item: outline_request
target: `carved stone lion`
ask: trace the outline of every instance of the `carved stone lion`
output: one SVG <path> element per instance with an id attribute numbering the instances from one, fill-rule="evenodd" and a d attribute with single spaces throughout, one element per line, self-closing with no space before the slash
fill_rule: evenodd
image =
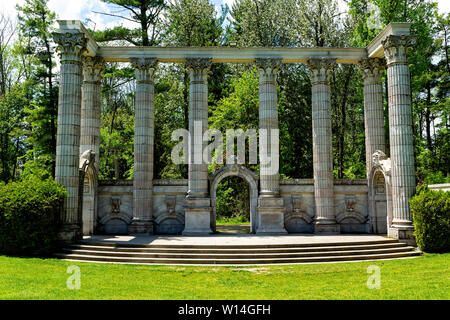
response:
<path id="1" fill-rule="evenodd" d="M 390 175 L 391 171 L 391 159 L 387 157 L 385 153 L 384 152 L 380 150 L 376 150 L 373 155 L 372 158 L 374 167 L 375 166 L 381 166 L 383 170 L 386 175 Z"/>
<path id="2" fill-rule="evenodd" d="M 82 154 L 80 157 L 79 167 L 81 171 L 86 171 L 89 166 L 95 162 L 95 153 L 93 150 L 89 149 L 82 153 Z"/>

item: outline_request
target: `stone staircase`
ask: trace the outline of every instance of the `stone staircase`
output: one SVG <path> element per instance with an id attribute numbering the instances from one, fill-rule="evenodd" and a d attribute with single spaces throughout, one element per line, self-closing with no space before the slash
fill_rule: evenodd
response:
<path id="1" fill-rule="evenodd" d="M 405 258 L 417 256 L 421 254 L 412 247 L 393 239 L 385 239 L 359 242 L 311 243 L 293 244 L 271 244 L 237 245 L 172 244 L 168 245 L 156 244 L 122 244 L 83 240 L 65 248 L 59 253 L 54 254 L 57 258 L 74 261 L 138 264 L 212 265 L 247 265 L 280 264 L 319 263 Z"/>

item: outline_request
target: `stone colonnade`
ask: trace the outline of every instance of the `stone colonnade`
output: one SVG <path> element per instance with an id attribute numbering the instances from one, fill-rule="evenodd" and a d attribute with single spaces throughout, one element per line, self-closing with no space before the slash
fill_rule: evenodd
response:
<path id="1" fill-rule="evenodd" d="M 61 233 L 62 239 L 70 240 L 80 237 L 79 171 L 78 166 L 80 152 L 94 150 L 98 164 L 100 116 L 100 76 L 103 66 L 102 58 L 86 58 L 84 62 L 84 83 L 82 74 L 83 56 L 87 40 L 82 33 L 56 33 L 54 37 L 61 53 L 61 76 L 58 117 L 56 180 L 65 186 L 69 194 L 62 217 L 64 229 Z M 390 146 L 392 163 L 393 224 L 388 233 L 397 238 L 409 238 L 412 232 L 412 220 L 408 202 L 415 189 L 409 68 L 406 59 L 407 49 L 411 44 L 411 37 L 389 35 L 382 43 L 387 63 L 389 110 Z M 315 208 L 315 232 L 339 233 L 339 226 L 336 222 L 334 205 L 331 121 L 331 104 L 329 74 L 336 63 L 336 59 L 315 57 L 306 61 L 311 72 Z M 191 142 L 189 148 L 189 183 L 185 209 L 185 234 L 211 233 L 211 203 L 208 186 L 207 164 L 202 163 L 202 152 L 205 142 L 196 146 L 195 139 L 203 135 L 208 126 L 208 87 L 207 76 L 212 62 L 212 58 L 185 58 L 185 62 L 190 71 L 189 126 Z M 152 197 L 154 131 L 154 87 L 153 80 L 158 58 L 130 58 L 136 73 L 136 100 L 135 145 L 133 203 L 133 221 L 129 227 L 130 233 L 153 233 Z M 381 74 L 384 67 L 382 59 L 370 58 L 359 61 L 363 73 L 366 141 L 367 172 L 368 178 L 372 165 L 372 154 L 377 150 L 386 151 L 384 128 L 383 93 Z M 278 136 L 271 137 L 271 129 L 278 129 L 277 94 L 276 77 L 282 61 L 280 58 L 255 58 L 260 80 L 259 105 L 260 129 L 268 129 L 266 143 L 260 143 L 260 158 L 273 148 L 272 143 L 278 145 Z M 263 163 L 260 170 L 260 191 L 258 203 L 258 233 L 285 233 L 284 222 L 285 205 L 280 193 L 279 177 L 278 172 L 273 172 Z M 279 168 L 279 158 L 269 166 Z"/>

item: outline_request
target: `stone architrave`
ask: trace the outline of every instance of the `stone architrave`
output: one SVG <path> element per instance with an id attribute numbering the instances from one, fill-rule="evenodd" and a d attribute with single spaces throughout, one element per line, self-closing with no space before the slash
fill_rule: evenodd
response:
<path id="1" fill-rule="evenodd" d="M 82 237 L 81 222 L 80 193 L 80 175 L 79 171 L 80 145 L 81 106 L 82 66 L 82 59 L 86 46 L 87 41 L 84 34 L 80 32 L 68 32 L 64 33 L 53 33 L 54 42 L 58 45 L 61 61 L 61 74 L 59 91 L 57 139 L 55 180 L 64 186 L 68 194 L 61 215 L 62 229 L 59 234 L 61 241 L 73 241 Z"/>
<path id="2" fill-rule="evenodd" d="M 189 148 L 188 181 L 188 189 L 185 206 L 185 228 L 183 232 L 184 235 L 197 234 L 207 234 L 212 233 L 211 226 L 212 210 L 208 187 L 208 166 L 203 160 L 203 151 L 206 144 L 203 140 L 203 134 L 208 128 L 208 75 L 212 61 L 210 58 L 188 58 L 185 63 L 190 72 L 189 97 L 189 131 L 190 135 Z"/>
<path id="3" fill-rule="evenodd" d="M 412 118 L 411 103 L 410 73 L 407 58 L 407 51 L 415 43 L 415 38 L 410 36 L 405 36 L 389 35 L 382 43 L 384 50 L 387 63 L 389 120 L 390 148 L 390 156 L 392 163 L 391 173 L 392 193 L 392 208 L 393 216 L 392 225 L 388 230 L 388 235 L 407 242 L 414 243 L 412 218 L 409 204 L 409 200 L 415 192 L 415 169 L 413 147 Z"/>
<path id="4" fill-rule="evenodd" d="M 312 88 L 312 116 L 313 138 L 313 155 L 314 177 L 315 209 L 315 220 L 314 233 L 340 233 L 339 224 L 336 223 L 334 203 L 334 190 L 333 169 L 332 146 L 331 115 L 331 106 L 330 85 L 329 76 L 336 63 L 335 59 L 326 58 L 308 59 L 308 67 L 310 71 Z"/>
<path id="5" fill-rule="evenodd" d="M 259 102 L 260 158 L 260 194 L 258 200 L 258 226 L 257 233 L 287 233 L 284 224 L 284 216 L 285 212 L 284 201 L 280 195 L 279 176 L 279 140 L 273 141 L 272 136 L 278 129 L 277 85 L 276 78 L 281 66 L 281 59 L 269 58 L 257 58 L 255 60 L 259 75 Z M 262 136 L 262 129 L 266 134 Z M 266 141 L 262 140 L 266 137 Z"/>
<path id="6" fill-rule="evenodd" d="M 158 61 L 156 58 L 132 58 L 131 63 L 135 70 L 136 80 L 135 113 L 134 163 L 133 202 L 133 218 L 129 228 L 129 233 L 134 234 L 153 234 L 153 176 L 154 154 L 154 76 Z"/>
<path id="7" fill-rule="evenodd" d="M 366 172 L 367 179 L 369 179 L 373 165 L 372 160 L 372 155 L 378 150 L 386 152 L 385 139 L 383 100 L 383 91 L 381 76 L 385 66 L 384 60 L 377 58 L 372 58 L 370 59 L 365 59 L 360 61 L 360 67 L 363 75 L 364 89 L 364 108 L 365 130 L 366 164 Z"/>
<path id="8" fill-rule="evenodd" d="M 98 172 L 99 155 L 100 133 L 101 122 L 100 118 L 101 106 L 101 76 L 105 65 L 103 59 L 99 57 L 86 57 L 84 60 L 83 69 L 84 79 L 82 89 L 81 123 L 80 150 L 80 154 L 83 154 L 86 150 L 91 150 L 95 152 L 95 167 Z"/>

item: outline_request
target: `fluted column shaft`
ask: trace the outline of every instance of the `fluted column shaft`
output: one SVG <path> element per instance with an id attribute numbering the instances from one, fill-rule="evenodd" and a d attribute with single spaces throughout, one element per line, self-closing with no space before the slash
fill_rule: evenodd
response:
<path id="1" fill-rule="evenodd" d="M 104 69 L 104 63 L 102 58 L 96 57 L 87 57 L 84 61 L 83 69 L 84 79 L 82 89 L 81 122 L 80 153 L 81 154 L 88 150 L 93 150 L 95 153 L 95 164 L 96 170 L 98 170 L 99 160 L 100 129 L 101 125 L 100 112 L 101 114 L 101 75 Z"/>
<path id="2" fill-rule="evenodd" d="M 188 198 L 203 198 L 208 196 L 208 164 L 203 163 L 202 153 L 207 144 L 203 139 L 203 134 L 208 128 L 208 82 L 207 78 L 212 59 L 204 58 L 193 58 L 191 59 L 186 59 L 186 65 L 190 71 L 189 98 L 189 130 L 190 134 L 189 153 L 188 178 Z"/>
<path id="3" fill-rule="evenodd" d="M 316 214 L 315 221 L 315 232 L 330 232 L 335 233 L 340 231 L 336 224 L 334 208 L 333 160 L 332 155 L 331 107 L 331 103 L 329 74 L 335 65 L 335 59 L 323 59 L 312 59 L 308 60 L 308 66 L 310 71 L 312 88 L 312 116 L 313 138 L 313 155 L 314 177 L 315 203 Z"/>
<path id="4" fill-rule="evenodd" d="M 372 59 L 365 59 L 360 62 L 361 70 L 363 74 L 364 90 L 364 108 L 365 130 L 366 162 L 366 175 L 368 179 L 372 169 L 372 156 L 376 150 L 380 150 L 386 153 L 384 122 L 383 100 L 382 73 L 384 68 L 384 64 L 382 60 L 378 58 L 374 58 Z"/>
<path id="5" fill-rule="evenodd" d="M 135 126 L 134 149 L 134 169 L 133 192 L 133 220 L 129 228 L 129 233 L 153 233 L 153 183 L 154 139 L 154 75 L 157 64 L 157 59 L 153 58 L 131 58 L 132 65 L 135 69 L 136 82 L 135 105 Z"/>
<path id="6" fill-rule="evenodd" d="M 261 159 L 260 164 L 260 197 L 278 197 L 280 193 L 279 178 L 279 141 L 276 141 L 276 146 L 272 145 L 272 138 L 273 130 L 278 130 L 278 109 L 277 105 L 278 100 L 277 93 L 277 75 L 281 66 L 281 59 L 256 59 L 256 64 L 259 74 L 259 119 L 260 141 L 260 158 L 264 157 L 267 159 Z M 271 151 L 278 154 L 272 155 Z M 265 135 L 261 134 L 264 129 Z M 271 162 L 276 160 L 276 164 Z M 272 158 L 272 161 L 267 161 Z"/>
<path id="7" fill-rule="evenodd" d="M 409 67 L 407 61 L 407 50 L 413 43 L 416 39 L 406 36 L 397 36 L 391 35 L 382 42 L 387 62 L 388 90 L 389 120 L 390 146 L 390 153 L 392 164 L 391 172 L 392 192 L 393 227 L 403 227 L 412 228 L 412 219 L 409 204 L 409 200 L 415 192 L 415 170 L 413 144 L 412 121 L 410 77 Z"/>
<path id="8" fill-rule="evenodd" d="M 58 46 L 60 52 L 61 64 L 61 74 L 59 90 L 58 117 L 56 156 L 56 161 L 55 180 L 64 186 L 68 194 L 63 211 L 61 215 L 61 221 L 63 225 L 63 229 L 60 233 L 61 240 L 72 241 L 81 237 L 81 217 L 79 203 L 79 193 L 80 181 L 79 168 L 80 134 L 81 98 L 82 74 L 82 56 L 86 46 L 86 39 L 83 33 L 53 33 L 54 39 Z"/>

